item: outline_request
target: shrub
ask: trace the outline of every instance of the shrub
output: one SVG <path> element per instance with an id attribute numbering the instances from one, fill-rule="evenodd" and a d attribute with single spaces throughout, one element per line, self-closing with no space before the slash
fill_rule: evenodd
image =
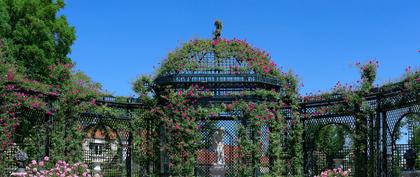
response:
<path id="1" fill-rule="evenodd" d="M 332 169 L 328 169 L 322 172 L 321 173 L 319 176 L 314 176 L 317 177 L 345 177 L 350 175 L 348 174 L 352 171 L 349 169 L 344 171 L 340 168 L 336 168 Z"/>
<path id="2" fill-rule="evenodd" d="M 44 159 L 38 162 L 36 160 L 32 160 L 30 164 L 26 167 L 27 175 L 26 173 L 25 177 L 92 177 L 91 173 L 86 164 L 78 163 L 70 164 L 64 161 L 59 160 L 54 165 L 49 159 L 49 157 L 44 157 Z"/>

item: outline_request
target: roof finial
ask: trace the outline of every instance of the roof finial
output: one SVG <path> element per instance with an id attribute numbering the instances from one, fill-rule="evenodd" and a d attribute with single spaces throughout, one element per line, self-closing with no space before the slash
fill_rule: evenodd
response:
<path id="1" fill-rule="evenodd" d="M 218 20 L 216 20 L 214 24 L 216 28 L 214 32 L 213 33 L 213 40 L 219 39 L 221 35 L 222 28 L 223 26 L 222 27 L 222 22 Z"/>

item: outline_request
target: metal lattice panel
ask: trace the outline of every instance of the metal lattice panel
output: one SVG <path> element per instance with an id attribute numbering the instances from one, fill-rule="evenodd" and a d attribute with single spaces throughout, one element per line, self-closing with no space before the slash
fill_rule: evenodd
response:
<path id="1" fill-rule="evenodd" d="M 377 157 L 375 169 L 377 176 L 391 176 L 396 168 L 406 163 L 400 158 L 402 152 L 413 146 L 409 145 L 396 144 L 394 135 L 398 128 L 398 122 L 407 114 L 420 112 L 419 98 L 420 92 L 405 90 L 400 83 L 390 89 L 385 90 L 377 89 L 373 90 L 371 94 L 365 96 L 364 104 L 370 108 L 368 112 L 373 111 L 366 116 L 367 124 L 367 129 L 376 131 L 369 132 L 374 136 L 368 136 L 369 158 Z M 97 102 L 116 109 L 125 110 L 127 114 L 113 117 L 91 113 L 82 114 L 78 120 L 86 132 L 92 127 L 109 127 L 104 130 L 115 133 L 115 137 L 107 138 L 91 136 L 85 138 L 88 143 L 84 144 L 85 160 L 92 169 L 100 162 L 106 176 L 124 176 L 130 174 L 134 170 L 137 176 L 144 175 L 143 168 L 137 164 L 131 163 L 131 155 L 132 138 L 130 126 L 131 117 L 129 110 L 145 108 L 139 100 L 131 99 L 124 103 L 117 103 L 115 98 L 105 98 Z M 244 90 L 267 89 L 282 89 L 279 81 L 270 77 L 258 75 L 249 69 L 238 73 L 228 72 L 231 67 L 246 67 L 246 65 L 233 58 L 217 60 L 213 54 L 203 53 L 201 58 L 192 58 L 197 60 L 201 69 L 193 72 L 187 71 L 161 77 L 155 81 L 156 84 L 171 85 L 175 88 L 183 89 L 196 84 L 215 92 L 215 96 L 206 98 L 205 102 L 210 103 L 231 102 L 238 98 L 248 101 L 258 101 L 262 98 L 240 97 L 229 97 L 229 94 L 236 93 Z M 353 110 L 337 110 L 336 108 L 346 108 L 342 96 L 337 94 L 324 98 L 316 98 L 302 101 L 300 111 L 304 125 L 305 137 L 304 151 L 305 160 L 304 166 L 306 175 L 318 175 L 319 169 L 316 163 L 325 161 L 325 155 L 314 151 L 313 143 L 314 137 L 307 133 L 313 130 L 318 131 L 326 125 L 335 124 L 343 125 L 354 133 L 356 124 Z M 212 131 L 223 126 L 226 130 L 225 140 L 226 149 L 224 149 L 229 175 L 234 176 L 237 172 L 235 159 L 239 154 L 237 141 L 237 126 L 246 124 L 246 120 L 227 118 L 205 122 L 211 126 L 202 132 L 203 137 L 202 142 L 203 146 L 199 151 L 195 171 L 198 176 L 209 176 L 209 168 L 215 162 L 214 151 L 209 143 L 211 141 Z M 260 159 L 261 165 L 259 172 L 263 173 L 269 171 L 269 165 L 266 150 L 269 145 L 268 134 L 263 133 L 261 140 L 256 140 L 262 143 L 262 155 Z M 39 125 L 48 124 L 51 120 L 46 117 L 35 112 L 22 110 L 20 113 Z M 286 120 L 289 127 L 296 118 L 289 107 L 284 107 L 280 110 Z M 146 168 L 150 171 L 158 170 L 150 166 L 158 167 L 160 163 L 157 159 L 156 162 L 150 162 Z M 6 153 L 8 158 L 6 160 L 10 163 L 10 158 L 16 150 L 10 148 Z M 347 168 L 352 166 L 350 160 L 344 164 Z M 229 68 L 222 72 L 214 67 Z M 152 129 L 157 131 L 158 127 L 146 127 L 147 130 Z M 13 164 L 8 167 L 9 171 L 15 169 Z M 262 127 L 262 133 L 268 127 Z M 43 146 L 49 146 L 47 141 Z M 248 136 L 252 133 L 248 130 Z M 166 161 L 163 157 L 160 161 Z"/>
<path id="2" fill-rule="evenodd" d="M 348 128 L 348 130 L 353 131 L 355 130 L 355 120 L 354 116 L 337 116 L 339 117 L 334 117 L 316 118 L 312 118 L 305 120 L 305 130 L 314 129 L 312 128 L 317 128 L 318 130 L 327 125 L 333 124 L 337 124 L 342 125 Z M 309 138 L 311 137 L 306 137 Z"/>
<path id="3" fill-rule="evenodd" d="M 231 175 L 236 174 L 236 160 L 239 156 L 239 147 L 237 143 L 238 135 L 237 129 L 241 122 L 237 120 L 215 120 L 213 121 L 205 123 L 207 128 L 202 131 L 203 140 L 202 142 L 203 146 L 198 151 L 197 157 L 197 161 L 196 174 L 199 176 L 210 176 L 210 169 L 217 160 L 216 154 L 216 150 L 212 142 L 212 138 L 215 132 L 222 127 L 226 130 L 223 137 L 225 161 L 226 167 Z"/>
<path id="4" fill-rule="evenodd" d="M 330 125 L 337 125 L 344 126 L 347 130 L 348 133 L 351 137 L 355 132 L 355 118 L 352 116 L 348 116 L 326 117 L 324 116 L 320 118 L 309 118 L 304 121 L 304 142 L 305 142 L 304 146 L 305 160 L 304 167 L 306 170 L 307 176 L 311 176 L 318 175 L 326 166 L 326 164 L 322 164 L 322 162 L 326 163 L 326 159 L 322 153 L 315 150 L 314 142 L 315 144 L 315 139 L 318 135 L 313 134 L 313 132 L 319 132 L 324 127 Z M 350 158 L 350 148 L 345 149 L 347 154 L 344 163 L 343 169 L 347 169 L 352 167 L 352 158 Z"/>
<path id="5" fill-rule="evenodd" d="M 126 167 L 127 160 L 131 158 L 129 146 L 130 142 L 129 143 L 130 129 L 129 131 L 130 119 L 127 117 L 116 118 L 110 117 L 105 117 L 99 114 L 86 113 L 81 116 L 79 121 L 83 127 L 83 129 L 86 134 L 83 144 L 84 156 L 84 162 L 92 169 L 100 167 L 104 176 L 124 176 Z M 125 125 L 125 129 L 119 128 L 124 126 Z"/>
<path id="6" fill-rule="evenodd" d="M 395 131 L 399 130 L 398 124 L 401 119 L 408 114 L 419 114 L 420 107 L 419 102 L 419 91 L 414 92 L 405 90 L 403 83 L 397 83 L 384 90 L 378 89 L 374 89 L 372 93 L 366 96 L 363 104 L 368 106 L 369 110 L 364 111 L 371 112 L 366 119 L 368 131 L 368 138 L 367 142 L 369 158 L 376 158 L 375 174 L 379 176 L 392 176 L 395 172 L 394 170 L 405 164 L 401 159 L 401 151 L 407 149 L 406 145 L 395 145 Z M 343 99 L 341 95 L 334 95 L 327 98 L 320 97 L 316 97 L 304 100 L 301 104 L 304 120 L 305 132 L 313 129 L 318 130 L 323 126 L 330 124 L 343 124 L 354 130 L 356 120 L 350 116 L 336 115 L 335 114 L 337 110 L 333 108 L 343 103 Z M 318 175 L 314 171 L 316 168 L 316 164 L 312 163 L 313 159 L 313 155 L 311 150 L 314 146 L 311 146 L 313 135 L 305 133 L 305 136 L 305 165 L 306 173 L 312 175 Z M 350 115 L 355 114 L 351 111 L 348 111 Z M 412 124 L 419 125 L 419 121 Z"/>
<path id="7" fill-rule="evenodd" d="M 201 53 L 192 55 L 191 59 L 193 63 L 197 63 L 197 67 L 193 69 L 187 69 L 176 72 L 171 72 L 159 77 L 155 79 L 154 83 L 161 86 L 166 85 L 171 85 L 179 89 L 184 89 L 189 87 L 192 85 L 197 85 L 202 86 L 212 92 L 213 92 L 215 97 L 226 96 L 233 94 L 237 94 L 242 91 L 261 89 L 274 89 L 279 90 L 281 83 L 278 79 L 263 75 L 258 74 L 249 67 L 247 62 L 231 57 L 229 58 L 217 58 L 213 52 L 203 52 Z"/>
<path id="8" fill-rule="evenodd" d="M 403 118 L 409 114 L 420 114 L 420 105 L 412 105 L 414 106 L 407 107 L 389 111 L 387 113 L 387 119 L 389 130 L 388 130 L 393 141 L 395 141 L 395 132 L 399 130 L 396 129 L 398 129 L 397 125 Z"/>

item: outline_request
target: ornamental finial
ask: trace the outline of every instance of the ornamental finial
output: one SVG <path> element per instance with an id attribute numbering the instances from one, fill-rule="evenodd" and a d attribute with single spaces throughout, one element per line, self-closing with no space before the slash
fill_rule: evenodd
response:
<path id="1" fill-rule="evenodd" d="M 223 26 L 222 27 L 222 22 L 218 20 L 216 20 L 214 24 L 216 28 L 214 32 L 213 33 L 214 37 L 213 35 L 213 40 L 219 39 L 221 35 L 222 28 Z"/>

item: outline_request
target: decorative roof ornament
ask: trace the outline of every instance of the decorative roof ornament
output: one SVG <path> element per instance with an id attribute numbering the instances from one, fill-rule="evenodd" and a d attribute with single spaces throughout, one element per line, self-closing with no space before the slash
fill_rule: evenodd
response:
<path id="1" fill-rule="evenodd" d="M 220 38 L 222 29 L 223 27 L 222 22 L 218 20 L 216 20 L 214 24 L 216 29 L 215 30 L 213 33 L 213 40 L 216 40 Z"/>

